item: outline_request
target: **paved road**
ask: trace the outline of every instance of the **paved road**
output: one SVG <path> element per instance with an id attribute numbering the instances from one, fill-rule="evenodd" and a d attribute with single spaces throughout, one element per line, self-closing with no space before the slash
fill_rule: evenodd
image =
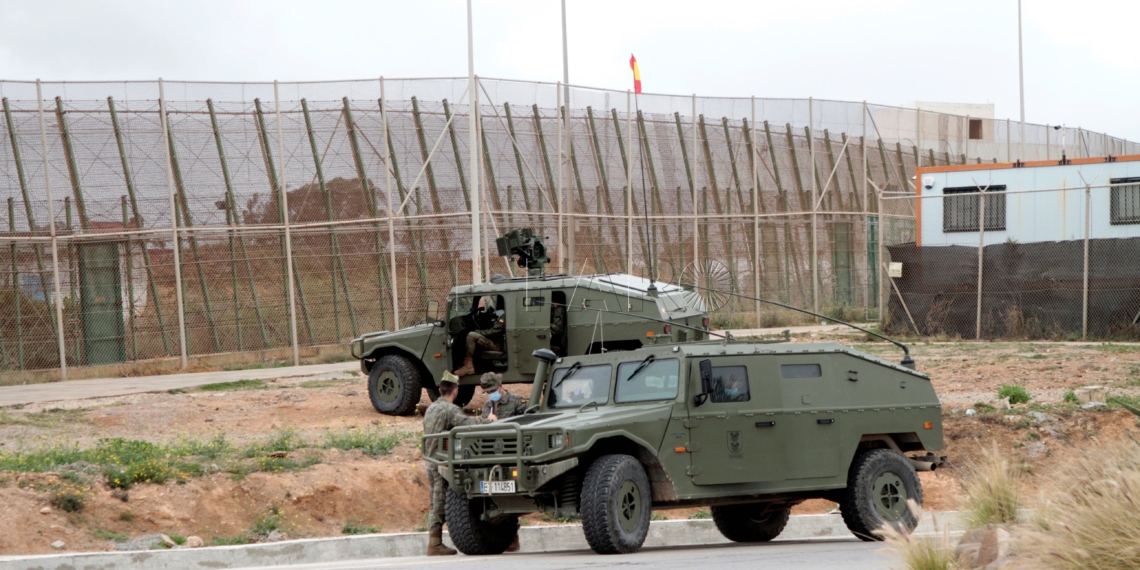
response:
<path id="1" fill-rule="evenodd" d="M 128 395 L 137 393 L 154 392 L 190 388 L 212 383 L 236 381 L 246 379 L 271 379 L 347 371 L 357 371 L 361 368 L 356 360 L 348 362 L 288 367 L 133 377 L 80 380 L 13 386 L 0 386 L 0 406 Z"/>
<path id="2" fill-rule="evenodd" d="M 264 570 L 360 570 L 376 568 L 457 568 L 461 570 L 532 570 L 536 568 L 551 570 L 621 566 L 656 570 L 706 568 L 785 570 L 809 568 L 816 570 L 865 570 L 887 568 L 892 561 L 891 555 L 882 551 L 882 543 L 867 543 L 852 539 L 781 541 L 756 545 L 730 544 L 694 547 L 650 548 L 631 555 L 601 556 L 589 551 L 579 551 L 491 556 L 411 557 L 363 560 L 313 564 L 257 567 Z"/>

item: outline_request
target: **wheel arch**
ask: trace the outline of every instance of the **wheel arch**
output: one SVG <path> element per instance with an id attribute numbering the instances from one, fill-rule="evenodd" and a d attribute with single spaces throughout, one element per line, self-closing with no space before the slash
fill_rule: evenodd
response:
<path id="1" fill-rule="evenodd" d="M 643 467 L 649 480 L 653 502 L 657 503 L 664 502 L 677 501 L 677 496 L 674 483 L 668 474 L 655 451 L 647 443 L 632 435 L 631 434 L 601 434 L 594 439 L 588 450 L 582 457 L 581 465 L 588 465 L 601 456 L 612 454 L 622 454 L 631 456 L 637 460 Z"/>
<path id="2" fill-rule="evenodd" d="M 420 375 L 421 385 L 427 387 L 429 383 L 432 387 L 436 386 L 436 381 L 423 362 L 421 358 L 398 346 L 384 346 L 376 349 L 366 356 L 361 359 L 362 369 L 365 375 L 370 374 L 372 368 L 377 361 L 382 357 L 392 355 L 404 357 L 411 362 Z"/>

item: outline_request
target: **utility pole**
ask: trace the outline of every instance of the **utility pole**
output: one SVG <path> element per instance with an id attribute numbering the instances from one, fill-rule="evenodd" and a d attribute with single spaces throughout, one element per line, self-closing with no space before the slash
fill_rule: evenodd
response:
<path id="1" fill-rule="evenodd" d="M 571 139 L 569 126 L 570 104 L 570 95 L 568 65 L 568 46 L 566 12 L 566 1 L 562 0 L 561 5 L 562 28 L 563 66 L 563 80 L 564 92 L 563 103 L 565 111 L 561 116 L 564 123 L 563 133 L 565 134 L 566 139 L 563 149 L 565 156 L 560 156 L 560 160 L 566 160 L 566 156 L 570 155 Z M 566 201 L 563 207 L 570 215 L 568 219 L 569 226 L 567 234 L 567 266 L 565 273 L 574 275 L 576 231 L 577 226 L 573 208 L 574 200 L 571 192 L 571 198 Z"/>
<path id="2" fill-rule="evenodd" d="M 467 25 L 469 84 L 468 88 L 469 110 L 469 152 L 471 179 L 473 186 L 473 194 L 471 202 L 471 217 L 472 239 L 471 243 L 472 283 L 477 284 L 482 282 L 482 242 L 480 220 L 480 213 L 482 206 L 480 187 L 479 159 L 478 152 L 478 127 L 476 114 L 478 103 L 477 87 L 475 82 L 473 52 L 472 0 L 467 0 Z"/>
<path id="3" fill-rule="evenodd" d="M 1019 80 L 1020 102 L 1020 129 L 1019 133 L 1020 139 L 1019 156 L 1019 160 L 1025 162 L 1025 141 L 1026 137 L 1025 128 L 1025 113 L 1023 61 L 1022 33 L 1021 10 L 1021 0 L 1018 0 L 1018 30 L 1019 52 Z"/>

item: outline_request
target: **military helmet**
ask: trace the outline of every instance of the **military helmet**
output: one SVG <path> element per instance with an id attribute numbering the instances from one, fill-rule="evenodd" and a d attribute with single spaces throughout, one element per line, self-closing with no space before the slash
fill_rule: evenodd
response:
<path id="1" fill-rule="evenodd" d="M 480 377 L 480 385 L 484 391 L 492 391 L 496 390 L 501 386 L 502 380 L 502 375 L 497 373 L 487 372 Z"/>

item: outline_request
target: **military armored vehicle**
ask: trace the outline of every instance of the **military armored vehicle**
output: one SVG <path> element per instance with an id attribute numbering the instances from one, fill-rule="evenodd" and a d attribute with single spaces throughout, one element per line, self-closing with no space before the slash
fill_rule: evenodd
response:
<path id="1" fill-rule="evenodd" d="M 351 341 L 351 355 L 361 360 L 362 371 L 368 375 L 369 398 L 377 412 L 392 415 L 412 414 L 424 388 L 433 400 L 437 397 L 436 383 L 444 371 L 458 371 L 470 364 L 460 379 L 460 391 L 455 404 L 464 405 L 471 400 L 480 375 L 489 371 L 502 373 L 504 383 L 532 383 L 539 360 L 531 355 L 536 349 L 547 349 L 560 356 L 579 355 L 631 350 L 647 346 L 707 340 L 709 323 L 704 298 L 694 289 L 656 282 L 626 274 L 578 276 L 545 274 L 545 245 L 531 230 L 514 230 L 497 239 L 499 255 L 516 259 L 523 275 L 514 277 L 495 276 L 489 283 L 453 287 L 446 300 L 445 316 L 439 319 L 437 302 L 429 301 L 426 322 L 394 332 L 383 331 L 366 334 Z M 466 337 L 477 330 L 492 338 L 494 348 L 480 347 L 468 355 Z"/>
<path id="2" fill-rule="evenodd" d="M 710 507 L 715 524 L 726 538 L 739 542 L 769 541 L 781 534 L 793 506 L 812 497 L 838 502 L 847 527 L 864 541 L 881 539 L 876 532 L 886 524 L 908 532 L 918 524 L 907 500 L 923 503 L 918 470 L 932 470 L 944 460 L 941 406 L 928 376 L 914 370 L 908 354 L 902 366 L 836 343 L 786 344 L 725 340 L 647 347 L 635 351 L 560 357 L 546 349 L 533 352 L 539 364 L 527 414 L 489 424 L 461 427 L 423 439 L 441 439 L 437 454 L 424 458 L 437 466 L 448 482 L 446 510 L 451 539 L 464 554 L 503 553 L 518 529 L 518 516 L 539 511 L 560 517 L 580 517 L 587 542 L 597 553 L 627 553 L 641 548 L 653 508 Z"/>

